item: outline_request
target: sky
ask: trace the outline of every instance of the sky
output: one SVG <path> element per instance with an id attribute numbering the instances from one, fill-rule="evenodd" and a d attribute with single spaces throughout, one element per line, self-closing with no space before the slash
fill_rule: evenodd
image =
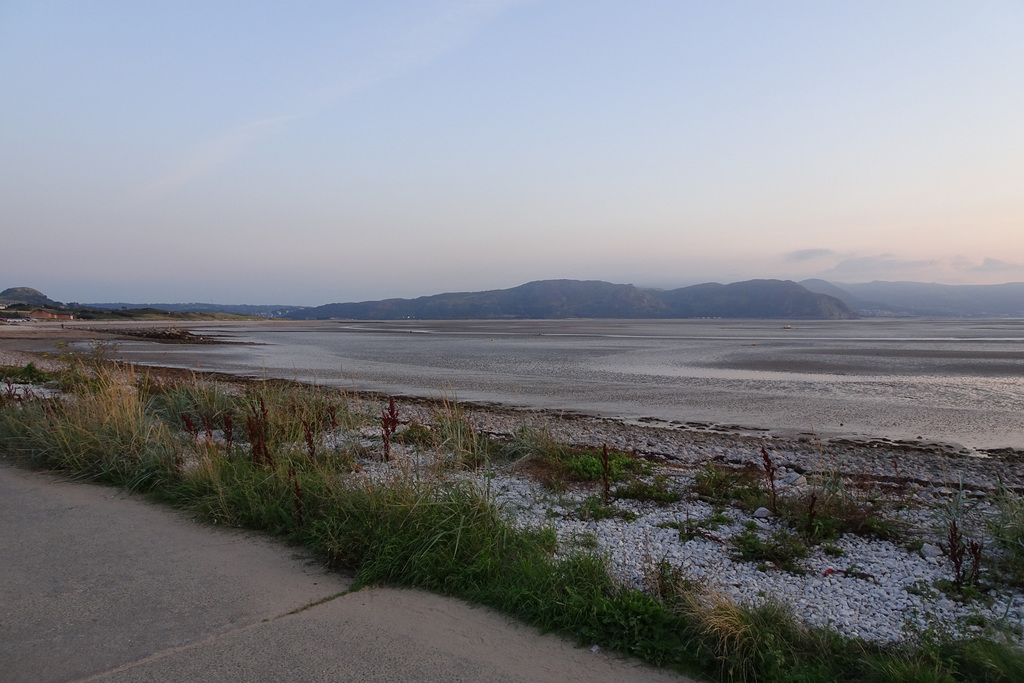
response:
<path id="1" fill-rule="evenodd" d="M 1024 1 L 912 1 L 469 0 L 366 1 L 0 0 L 0 288 L 28 285 L 62 302 L 198 302 L 308 305 L 511 287 L 536 279 L 592 279 L 659 288 L 754 279 L 905 280 L 967 285 L 1024 280 Z"/>

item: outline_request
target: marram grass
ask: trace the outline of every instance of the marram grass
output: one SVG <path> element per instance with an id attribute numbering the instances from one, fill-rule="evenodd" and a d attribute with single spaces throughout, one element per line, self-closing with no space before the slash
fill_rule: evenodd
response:
<path id="1" fill-rule="evenodd" d="M 358 585 L 387 584 L 423 588 L 493 607 L 533 625 L 700 676 L 739 681 L 1024 681 L 1024 656 L 1004 643 L 929 638 L 912 645 L 883 648 L 801 625 L 788 608 L 773 601 L 750 607 L 704 590 L 663 566 L 652 566 L 651 593 L 617 586 L 600 555 L 579 551 L 559 555 L 552 529 L 518 529 L 508 523 L 479 489 L 426 468 L 397 463 L 384 475 L 361 472 L 360 458 L 366 456 L 344 434 L 361 426 L 372 431 L 374 418 L 360 414 L 343 395 L 287 383 L 254 383 L 241 390 L 198 377 L 166 384 L 122 366 L 97 362 L 74 365 L 60 381 L 69 390 L 61 399 L 0 400 L 0 452 L 19 461 L 148 493 L 210 521 L 265 531 L 314 550 L 332 565 L 354 572 Z M 449 450 L 439 466 L 465 469 L 506 449 L 505 457 L 523 459 L 535 448 L 550 470 L 578 477 L 568 448 L 522 431 L 508 446 L 497 444 L 473 431 L 451 404 L 438 417 L 431 446 Z"/>

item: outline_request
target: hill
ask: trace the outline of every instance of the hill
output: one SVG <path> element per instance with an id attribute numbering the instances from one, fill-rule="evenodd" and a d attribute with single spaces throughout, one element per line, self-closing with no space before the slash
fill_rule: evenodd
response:
<path id="1" fill-rule="evenodd" d="M 991 318 L 996 317 L 1024 317 L 1024 283 L 1009 283 L 997 285 L 946 285 L 931 283 L 878 281 L 854 284 L 841 283 L 835 284 L 822 280 L 806 280 L 799 283 L 809 290 L 834 296 L 861 315 L 870 316 L 918 316 Z"/>
<path id="2" fill-rule="evenodd" d="M 37 290 L 29 287 L 13 287 L 3 290 L 0 294 L 0 304 L 24 304 L 30 306 L 35 306 L 53 308 L 60 308 L 64 306 L 61 303 L 50 299 Z"/>
<path id="3" fill-rule="evenodd" d="M 829 296 L 811 292 L 793 281 L 756 280 L 726 285 L 713 283 L 666 291 L 644 289 L 633 286 L 599 281 L 545 280 L 527 283 L 510 289 L 440 294 L 416 298 L 329 304 L 288 313 L 284 317 L 296 319 L 321 319 L 336 318 L 378 320 L 391 319 L 472 319 L 645 318 L 697 318 L 701 317 L 807 319 L 846 319 L 856 317 L 855 313 L 839 300 Z"/>
<path id="4" fill-rule="evenodd" d="M 171 305 L 166 308 L 144 304 L 104 304 L 98 305 L 73 302 L 66 304 L 52 300 L 38 290 L 27 287 L 15 287 L 0 291 L 0 305 L 4 306 L 8 314 L 12 311 L 18 311 L 20 315 L 26 315 L 31 310 L 37 308 L 45 308 L 73 314 L 76 319 L 85 320 L 171 320 L 182 321 L 195 320 L 248 319 L 256 317 L 261 311 L 273 307 L 244 306 L 191 305 L 187 304 Z M 259 309 L 260 312 L 251 312 L 245 309 Z M 226 309 L 241 309 L 236 312 Z"/>

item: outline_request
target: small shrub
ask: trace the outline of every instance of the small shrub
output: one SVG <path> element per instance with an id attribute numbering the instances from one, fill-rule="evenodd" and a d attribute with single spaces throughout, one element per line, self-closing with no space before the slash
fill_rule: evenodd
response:
<path id="1" fill-rule="evenodd" d="M 129 367 L 120 364 L 99 367 L 88 383 L 79 384 L 80 392 L 73 401 L 27 401 L 16 411 L 7 410 L 0 428 L 0 442 L 10 454 L 24 454 L 31 462 L 44 467 L 71 471 L 106 482 L 137 490 L 149 490 L 174 472 L 173 438 L 167 426 L 147 412 L 147 398 L 135 389 L 136 376 Z"/>
<path id="2" fill-rule="evenodd" d="M 42 384 L 53 379 L 53 375 L 38 368 L 34 362 L 29 362 L 24 367 L 6 366 L 0 367 L 0 380 L 5 380 L 18 383 L 29 384 Z"/>
<path id="3" fill-rule="evenodd" d="M 983 543 L 964 536 L 956 519 L 951 519 L 948 523 L 945 542 L 943 549 L 950 561 L 952 578 L 951 585 L 954 591 L 961 594 L 967 589 L 971 589 L 972 593 L 977 591 L 980 587 L 981 562 L 983 550 Z"/>
<path id="4" fill-rule="evenodd" d="M 918 553 L 923 549 L 925 542 L 923 539 L 915 539 L 906 543 L 905 546 L 906 550 L 910 553 Z"/>
<path id="5" fill-rule="evenodd" d="M 221 421 L 224 414 L 231 411 L 237 399 L 228 394 L 219 383 L 209 381 L 193 373 L 188 379 L 171 381 L 166 383 L 150 382 L 147 388 L 152 400 L 152 410 L 158 415 L 171 422 L 180 419 L 182 426 L 186 426 L 183 421 L 183 416 L 199 416 L 200 421 L 206 420 Z"/>
<path id="6" fill-rule="evenodd" d="M 689 593 L 678 608 L 687 619 L 687 636 L 694 642 L 697 655 L 717 670 L 720 679 L 730 681 L 803 681 L 840 680 L 839 667 L 835 665 L 835 660 L 844 655 L 839 639 L 820 630 L 803 628 L 797 621 L 790 605 L 770 599 L 758 605 L 739 605 L 724 594 L 713 592 L 706 595 Z"/>
<path id="7" fill-rule="evenodd" d="M 638 479 L 618 487 L 612 493 L 612 497 L 622 499 L 630 499 L 653 502 L 662 505 L 678 502 L 683 497 L 679 492 L 668 488 L 668 478 L 663 475 L 657 475 L 651 483 Z"/>
<path id="8" fill-rule="evenodd" d="M 702 519 L 689 519 L 681 520 L 675 523 L 663 523 L 658 525 L 659 527 L 677 529 L 679 534 L 679 540 L 684 543 L 688 542 L 698 537 L 702 537 L 714 540 L 719 540 L 718 538 L 708 533 L 717 529 L 730 521 L 721 512 L 717 512 L 710 517 Z"/>
<path id="9" fill-rule="evenodd" d="M 658 598 L 671 609 L 681 605 L 690 595 L 703 592 L 706 588 L 706 582 L 702 580 L 691 578 L 681 566 L 673 565 L 668 561 L 663 559 L 655 563 L 647 570 L 646 583 L 650 592 Z"/>
<path id="10" fill-rule="evenodd" d="M 881 515 L 874 506 L 855 498 L 845 491 L 830 491 L 824 488 L 818 488 L 808 493 L 795 497 L 780 497 L 778 505 L 778 515 L 787 521 L 811 543 L 834 541 L 844 534 L 848 533 L 866 537 L 893 540 L 900 535 L 901 529 L 898 523 Z"/>
<path id="11" fill-rule="evenodd" d="M 809 549 L 798 536 L 782 529 L 776 531 L 769 536 L 767 540 L 763 540 L 756 530 L 749 528 L 728 539 L 735 551 L 734 557 L 742 561 L 768 563 L 789 572 L 799 574 L 804 572 L 797 561 L 808 557 Z"/>
<path id="12" fill-rule="evenodd" d="M 588 496 L 575 511 L 581 519 L 597 521 L 605 519 L 620 518 L 626 521 L 632 521 L 637 518 L 634 513 L 620 509 L 613 504 L 605 503 L 603 497 L 599 496 Z"/>
<path id="13" fill-rule="evenodd" d="M 760 451 L 762 458 L 763 466 L 766 479 L 769 485 L 770 497 L 770 507 L 772 511 L 776 511 L 777 499 L 777 493 L 776 480 L 777 468 L 764 446 L 762 444 Z"/>
<path id="14" fill-rule="evenodd" d="M 603 462 L 603 451 L 596 449 L 568 449 L 560 462 L 564 465 L 569 477 L 578 481 L 589 482 L 602 481 L 606 473 L 609 481 L 617 482 L 622 480 L 627 473 L 637 473 L 643 471 L 643 467 L 639 462 L 620 452 L 614 451 L 609 451 L 606 468 Z"/>
<path id="15" fill-rule="evenodd" d="M 522 469 L 549 488 L 562 490 L 567 482 L 600 482 L 619 483 L 632 476 L 646 474 L 651 470 L 647 464 L 622 452 L 613 450 L 575 447 L 555 440 L 547 431 L 524 427 L 520 428 L 509 443 L 504 445 L 503 450 L 508 456 L 523 461 Z"/>
<path id="16" fill-rule="evenodd" d="M 437 437 L 430 427 L 414 421 L 409 424 L 406 429 L 398 432 L 392 437 L 393 441 L 406 445 L 412 445 L 424 448 L 428 448 L 437 446 Z"/>
<path id="17" fill-rule="evenodd" d="M 720 466 L 708 461 L 696 472 L 694 483 L 694 491 L 701 500 L 719 506 L 736 505 L 743 509 L 752 510 L 766 505 L 769 501 L 769 497 L 761 486 L 762 477 L 756 470 L 750 469 L 738 470 Z"/>

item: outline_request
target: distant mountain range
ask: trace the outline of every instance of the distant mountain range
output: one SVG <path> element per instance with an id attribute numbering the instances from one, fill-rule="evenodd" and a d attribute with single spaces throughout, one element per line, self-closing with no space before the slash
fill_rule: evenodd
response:
<path id="1" fill-rule="evenodd" d="M 945 285 L 909 282 L 876 282 L 856 284 L 837 284 L 818 279 L 800 281 L 754 280 L 725 285 L 710 283 L 670 290 L 651 289 L 599 281 L 557 280 L 536 281 L 508 289 L 440 294 L 415 298 L 328 304 L 316 307 L 276 305 L 225 305 L 205 303 L 165 304 L 99 303 L 67 304 L 67 308 L 105 309 L 109 310 L 149 308 L 175 312 L 224 313 L 295 319 L 321 319 L 338 318 L 380 320 L 393 319 L 639 318 L 643 319 L 672 318 L 848 319 L 858 317 L 900 317 L 923 316 L 962 318 L 1024 317 L 1024 282 L 995 285 Z M 28 287 L 15 287 L 0 292 L 0 304 L 59 308 L 63 305 Z"/>
<path id="2" fill-rule="evenodd" d="M 339 318 L 377 320 L 396 319 L 611 318 L 710 318 L 845 319 L 857 317 L 850 308 L 833 296 L 811 292 L 795 282 L 776 280 L 755 280 L 724 285 L 712 283 L 666 291 L 598 281 L 546 280 L 532 282 L 509 289 L 461 293 L 450 293 L 406 299 L 331 304 L 290 312 L 286 317 L 297 319 L 316 319 Z"/>

